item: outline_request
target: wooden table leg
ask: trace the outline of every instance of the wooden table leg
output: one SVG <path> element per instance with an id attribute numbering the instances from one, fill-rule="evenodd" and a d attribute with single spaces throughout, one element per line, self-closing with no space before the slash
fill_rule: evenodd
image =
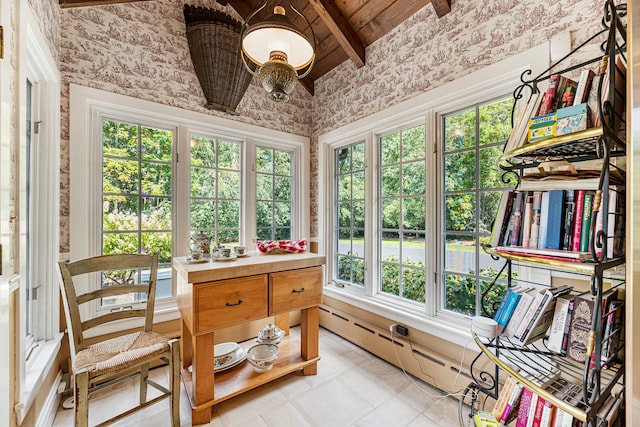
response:
<path id="1" fill-rule="evenodd" d="M 197 336 L 192 338 L 193 355 L 192 372 L 192 379 L 194 402 L 197 407 L 214 399 L 214 359 L 213 355 L 214 339 L 214 332 Z M 199 410 L 192 409 L 192 424 L 208 424 L 211 419 L 211 407 L 207 407 Z"/>
<path id="2" fill-rule="evenodd" d="M 289 314 L 287 311 L 287 313 L 276 315 L 274 317 L 274 322 L 276 326 L 285 332 L 285 336 L 288 336 L 290 332 L 290 321 Z"/>
<path id="3" fill-rule="evenodd" d="M 319 309 L 317 305 L 316 306 L 301 310 L 301 355 L 303 360 L 308 360 L 317 357 L 319 353 Z M 313 375 L 317 374 L 317 364 L 315 363 L 304 368 L 303 369 L 303 375 Z"/>

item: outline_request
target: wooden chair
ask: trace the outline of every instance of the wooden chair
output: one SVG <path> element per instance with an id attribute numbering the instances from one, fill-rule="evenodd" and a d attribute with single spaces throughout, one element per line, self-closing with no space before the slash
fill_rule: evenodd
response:
<path id="1" fill-rule="evenodd" d="M 175 339 L 170 340 L 152 330 L 158 263 L 158 255 L 116 254 L 92 257 L 72 262 L 67 261 L 59 262 L 60 283 L 66 317 L 71 355 L 74 396 L 75 423 L 77 427 L 88 425 L 88 401 L 90 393 L 120 381 L 140 374 L 139 405 L 104 422 L 100 426 L 111 424 L 165 398 L 170 398 L 172 427 L 180 426 L 179 418 L 180 385 L 179 374 L 179 341 Z M 138 300 L 133 308 L 109 312 L 83 321 L 80 316 L 79 306 L 86 302 L 134 293 L 143 294 L 142 307 L 138 309 Z M 119 336 L 88 345 L 84 334 L 87 330 L 106 323 L 128 318 L 144 318 L 144 328 L 140 331 Z M 119 277 L 127 276 L 125 283 L 106 287 L 78 295 L 77 288 L 78 276 L 104 273 L 112 276 L 119 271 Z M 155 361 L 168 362 L 170 370 L 170 384 L 168 389 L 148 378 L 149 364 Z M 147 284 L 134 284 L 130 277 L 139 277 L 139 271 L 148 271 L 149 279 Z M 159 396 L 147 402 L 147 384 L 163 392 Z"/>

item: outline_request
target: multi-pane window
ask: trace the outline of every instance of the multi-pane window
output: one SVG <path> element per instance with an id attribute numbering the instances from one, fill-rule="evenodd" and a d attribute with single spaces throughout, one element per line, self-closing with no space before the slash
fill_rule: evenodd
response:
<path id="1" fill-rule="evenodd" d="M 335 260 L 337 267 L 337 280 L 360 286 L 364 286 L 365 262 L 364 258 L 365 252 L 365 145 L 363 140 L 334 150 L 335 160 L 335 201 L 336 217 Z"/>
<path id="2" fill-rule="evenodd" d="M 194 135 L 191 139 L 190 150 L 190 212 L 189 216 L 191 233 L 202 231 L 212 238 L 212 244 L 229 245 L 239 245 L 240 237 L 241 205 L 242 196 L 241 185 L 241 146 L 239 142 Z"/>
<path id="3" fill-rule="evenodd" d="M 172 181 L 173 131 L 103 118 L 102 123 L 102 254 L 127 253 L 159 253 L 159 273 L 157 297 L 171 296 L 172 222 L 173 198 Z M 113 271 L 103 275 L 101 287 L 144 282 L 149 272 L 144 271 Z M 118 300 L 104 299 L 100 302 L 102 306 L 122 305 L 134 302 L 138 296 L 132 294 L 127 298 Z"/>
<path id="4" fill-rule="evenodd" d="M 379 234 L 381 291 L 386 294 L 400 297 L 406 300 L 424 303 L 426 298 L 426 269 L 425 265 L 426 247 L 426 199 L 428 195 L 426 184 L 426 149 L 425 124 L 404 129 L 379 137 L 380 168 L 379 205 L 380 230 Z"/>
<path id="5" fill-rule="evenodd" d="M 33 119 L 34 113 L 34 96 L 37 90 L 31 80 L 26 79 L 26 133 L 23 164 L 25 180 L 24 197 L 25 210 L 24 214 L 26 227 L 21 231 L 24 237 L 25 243 L 25 267 L 23 276 L 25 284 L 25 313 L 25 333 L 27 352 L 33 345 L 35 341 L 35 334 L 34 327 L 37 323 L 34 317 L 38 315 L 36 300 L 37 302 L 37 288 L 34 282 L 32 267 L 33 251 L 32 237 L 33 221 L 32 203 L 33 195 L 32 186 L 36 181 L 34 178 L 32 165 L 33 161 L 32 150 L 32 144 L 34 136 L 34 131 L 33 127 L 36 121 Z"/>
<path id="6" fill-rule="evenodd" d="M 280 240 L 292 238 L 293 188 L 294 181 L 293 176 L 293 151 L 283 150 L 258 146 L 256 150 L 256 230 L 257 238 L 261 240 Z"/>
<path id="7" fill-rule="evenodd" d="M 497 164 L 511 130 L 511 112 L 513 104 L 513 98 L 504 98 L 499 100 L 474 106 L 444 116 L 442 123 L 442 199 L 443 236 L 442 243 L 443 263 L 444 309 L 472 316 L 480 313 L 479 302 L 481 294 L 496 276 L 503 263 L 493 259 L 482 250 L 482 245 L 488 243 L 492 226 L 503 189 L 514 186 L 508 175 L 503 175 Z M 492 291 L 498 294 L 504 289 L 504 285 L 498 285 Z"/>

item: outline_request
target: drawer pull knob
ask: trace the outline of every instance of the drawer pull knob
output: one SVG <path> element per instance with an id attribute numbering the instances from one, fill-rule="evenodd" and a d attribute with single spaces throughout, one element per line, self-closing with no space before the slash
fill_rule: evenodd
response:
<path id="1" fill-rule="evenodd" d="M 226 302 L 226 306 L 230 307 L 233 306 L 237 306 L 241 304 L 242 304 L 243 301 L 239 299 L 237 303 L 232 303 Z"/>
<path id="2" fill-rule="evenodd" d="M 305 291 L 305 290 L 304 286 L 303 288 L 298 289 L 294 289 L 293 288 L 292 293 L 301 293 Z"/>

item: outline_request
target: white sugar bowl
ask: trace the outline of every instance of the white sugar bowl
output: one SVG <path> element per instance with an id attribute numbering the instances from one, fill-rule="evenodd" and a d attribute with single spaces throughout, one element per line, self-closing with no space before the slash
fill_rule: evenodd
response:
<path id="1" fill-rule="evenodd" d="M 261 343 L 250 348 L 247 353 L 247 359 L 257 372 L 266 372 L 272 369 L 279 354 L 279 346 L 272 344 L 267 344 Z"/>
<path id="2" fill-rule="evenodd" d="M 257 341 L 260 343 L 273 344 L 277 344 L 281 342 L 284 337 L 285 332 L 275 325 L 269 322 L 258 334 Z"/>

